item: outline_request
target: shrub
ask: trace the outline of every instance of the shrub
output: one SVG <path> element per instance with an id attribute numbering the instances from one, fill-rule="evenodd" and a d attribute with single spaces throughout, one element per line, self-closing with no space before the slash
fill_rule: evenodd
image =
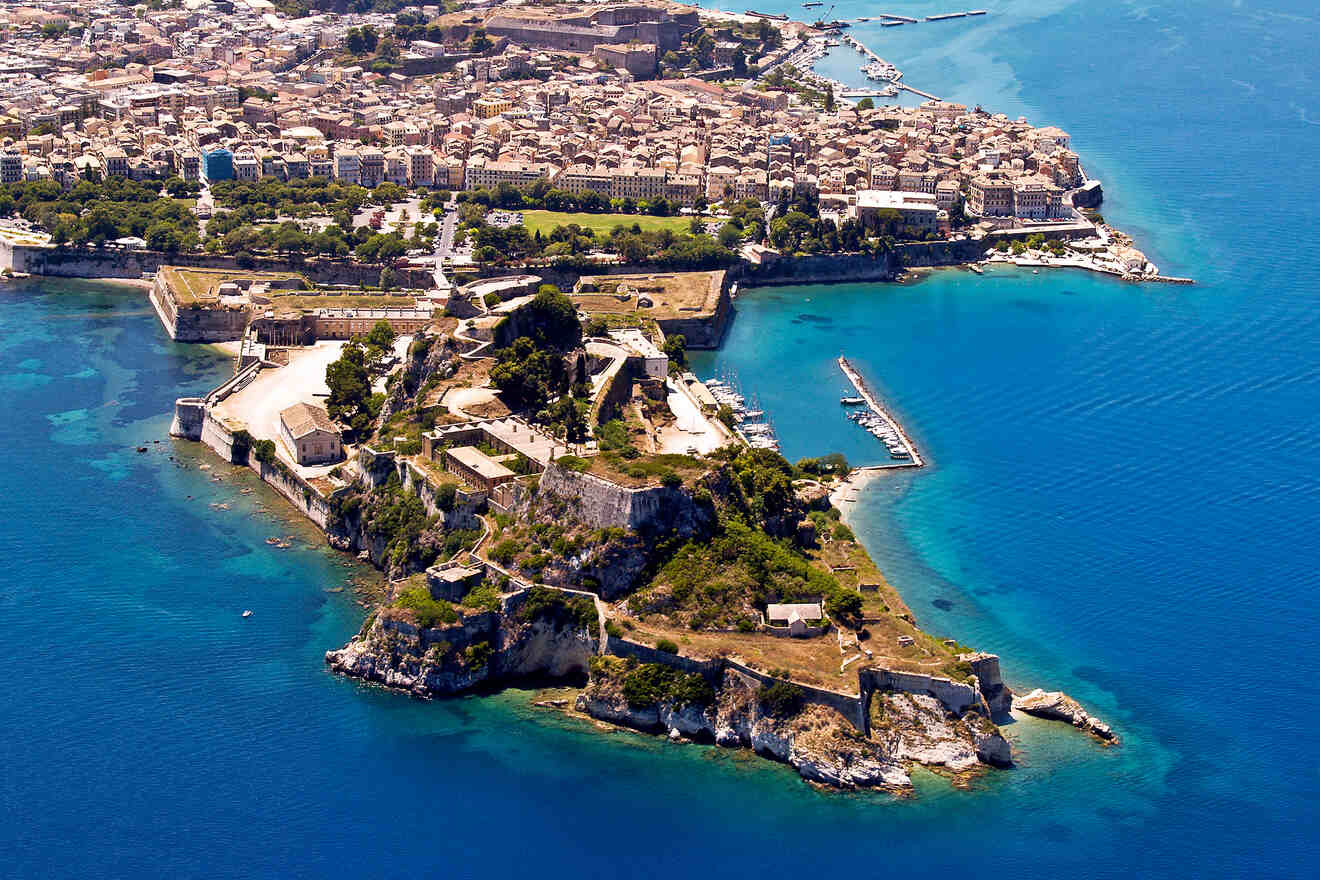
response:
<path id="1" fill-rule="evenodd" d="M 831 616 L 841 619 L 854 620 L 861 615 L 863 608 L 863 602 L 860 594 L 841 587 L 837 587 L 828 592 L 826 599 L 826 609 Z"/>
<path id="2" fill-rule="evenodd" d="M 454 509 L 457 491 L 455 485 L 451 483 L 445 483 L 438 487 L 435 492 L 435 499 L 437 506 L 441 511 L 448 512 Z"/>
<path id="3" fill-rule="evenodd" d="M 475 642 L 464 650 L 464 662 L 474 670 L 486 668 L 493 654 L 493 649 L 489 641 Z"/>
<path id="4" fill-rule="evenodd" d="M 422 628 L 431 628 L 440 623 L 451 624 L 457 622 L 459 616 L 448 602 L 434 599 L 425 586 L 418 586 L 405 591 L 395 600 L 394 605 L 411 611 L 418 626 Z"/>
<path id="5" fill-rule="evenodd" d="M 566 469 L 578 472 L 585 472 L 590 467 L 590 463 L 586 460 L 577 456 L 569 455 L 563 455 L 553 460 L 556 464 Z"/>
<path id="6" fill-rule="evenodd" d="M 678 644 L 671 640 L 667 639 L 661 639 L 656 642 L 655 648 L 659 651 L 675 655 L 679 653 L 679 648 Z"/>
<path id="7" fill-rule="evenodd" d="M 663 664 L 642 664 L 628 671 L 623 680 L 622 693 L 629 706 L 635 708 L 643 708 L 656 705 L 663 701 L 681 705 L 695 705 L 704 706 L 712 704 L 715 699 L 714 689 L 698 674 L 687 675 Z"/>
<path id="8" fill-rule="evenodd" d="M 855 536 L 851 529 L 845 524 L 841 522 L 836 522 L 832 530 L 834 539 L 842 541 L 855 541 Z"/>
<path id="9" fill-rule="evenodd" d="M 672 471 L 667 471 L 661 474 L 660 480 L 661 485 L 667 488 L 679 488 L 682 484 L 682 478 L 676 473 Z"/>
<path id="10" fill-rule="evenodd" d="M 500 592 L 496 585 L 488 581 L 483 581 L 467 592 L 461 601 L 465 607 L 493 611 L 500 610 Z"/>
<path id="11" fill-rule="evenodd" d="M 258 461 L 267 464 L 273 464 L 276 460 L 276 448 L 274 442 L 268 439 L 262 439 L 253 441 L 251 447 L 253 453 Z"/>
<path id="12" fill-rule="evenodd" d="M 758 693 L 758 701 L 765 712 L 773 717 L 782 718 L 792 717 L 802 710 L 805 700 L 805 696 L 801 688 L 786 681 L 776 681 L 771 684 L 763 686 Z"/>
<path id="13" fill-rule="evenodd" d="M 495 545 L 489 552 L 490 558 L 500 564 L 507 565 L 511 563 L 516 557 L 520 549 L 518 542 L 510 538 L 506 538 Z"/>
<path id="14" fill-rule="evenodd" d="M 518 612 L 518 617 L 525 621 L 537 619 L 550 621 L 557 629 L 568 623 L 589 629 L 597 625 L 599 620 L 594 602 L 582 596 L 572 596 L 556 590 L 533 585 Z"/>

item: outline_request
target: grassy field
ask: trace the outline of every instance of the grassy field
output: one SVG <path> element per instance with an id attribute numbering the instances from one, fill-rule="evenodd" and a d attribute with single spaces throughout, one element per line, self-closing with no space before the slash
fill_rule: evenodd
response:
<path id="1" fill-rule="evenodd" d="M 622 225 L 630 229 L 635 222 L 644 231 L 656 231 L 667 228 L 679 234 L 689 231 L 690 217 L 685 216 L 665 217 L 631 214 L 560 213 L 543 210 L 529 210 L 524 212 L 524 225 L 532 235 L 538 230 L 547 236 L 555 227 L 576 224 L 584 228 L 590 228 L 598 234 L 608 235 L 616 226 Z"/>
<path id="2" fill-rule="evenodd" d="M 215 291 L 219 284 L 226 282 L 247 279 L 254 281 L 279 281 L 294 277 L 294 273 L 267 273 L 238 270 L 230 270 L 169 266 L 163 266 L 159 270 L 165 277 L 167 283 L 173 291 L 177 301 L 183 303 L 193 303 L 213 301 L 217 298 Z"/>

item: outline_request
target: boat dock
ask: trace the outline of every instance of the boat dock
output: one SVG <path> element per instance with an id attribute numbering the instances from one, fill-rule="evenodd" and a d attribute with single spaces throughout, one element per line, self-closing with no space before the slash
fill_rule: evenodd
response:
<path id="1" fill-rule="evenodd" d="M 921 90 L 904 83 L 894 83 L 898 88 L 908 91 L 931 100 L 940 101 L 941 99 L 937 96 Z"/>
<path id="2" fill-rule="evenodd" d="M 891 457 L 896 460 L 892 463 L 873 467 L 877 469 L 886 469 L 898 467 L 923 467 L 925 462 L 897 420 L 885 411 L 858 372 L 842 354 L 838 359 L 838 365 L 871 412 L 854 419 L 860 422 L 864 419 L 871 423 L 863 425 L 875 435 L 884 441 L 889 448 Z"/>
<path id="3" fill-rule="evenodd" d="M 740 438 L 751 447 L 778 450 L 779 444 L 773 425 L 766 413 L 754 398 L 750 402 L 742 391 L 736 378 L 729 373 L 718 378 L 706 379 L 703 383 L 718 403 L 729 408 L 734 422 L 733 429 Z"/>

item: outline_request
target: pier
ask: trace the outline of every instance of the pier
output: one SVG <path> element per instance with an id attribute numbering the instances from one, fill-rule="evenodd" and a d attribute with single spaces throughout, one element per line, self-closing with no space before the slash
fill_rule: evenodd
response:
<path id="1" fill-rule="evenodd" d="M 875 466 L 865 469 L 888 469 L 900 467 L 923 467 L 925 463 L 914 445 L 906 434 L 899 422 L 884 410 L 857 370 L 841 355 L 838 359 L 838 365 L 863 400 L 872 412 L 891 427 L 898 438 L 900 444 L 907 452 L 910 457 L 910 461 L 897 461 L 890 464 Z"/>

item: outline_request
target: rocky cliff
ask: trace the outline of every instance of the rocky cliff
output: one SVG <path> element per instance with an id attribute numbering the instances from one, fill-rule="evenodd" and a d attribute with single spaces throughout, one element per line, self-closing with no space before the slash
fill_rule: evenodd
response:
<path id="1" fill-rule="evenodd" d="M 523 593 L 503 598 L 500 612 L 458 612 L 458 621 L 441 626 L 420 627 L 388 607 L 368 620 L 361 631 L 345 647 L 325 653 L 326 662 L 335 672 L 423 697 L 450 695 L 482 686 L 506 684 L 537 677 L 560 678 L 585 676 L 597 644 L 595 631 L 559 613 L 522 613 Z"/>
<path id="2" fill-rule="evenodd" d="M 577 708 L 597 719 L 640 730 L 667 734 L 672 739 L 711 742 L 727 747 L 744 747 L 793 767 L 807 780 L 839 788 L 879 788 L 898 791 L 912 787 L 908 769 L 914 764 L 941 768 L 964 777 L 987 767 L 1012 764 L 1011 749 L 993 722 L 976 712 L 955 715 L 933 697 L 888 693 L 874 697 L 875 729 L 870 737 L 863 735 L 838 711 L 820 704 L 793 704 L 791 699 L 768 702 L 763 684 L 730 668 L 709 691 L 671 676 L 669 688 L 646 688 L 649 667 L 616 658 L 600 658 L 592 663 L 590 681 L 577 700 Z"/>

